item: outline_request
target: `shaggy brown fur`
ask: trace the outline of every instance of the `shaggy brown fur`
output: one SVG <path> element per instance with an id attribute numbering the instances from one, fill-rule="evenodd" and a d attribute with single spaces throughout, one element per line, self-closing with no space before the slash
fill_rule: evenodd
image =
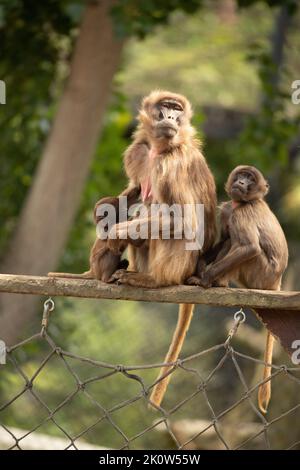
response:
<path id="1" fill-rule="evenodd" d="M 112 252 L 108 247 L 107 239 L 103 239 L 96 238 L 90 252 L 89 262 L 90 266 L 89 270 L 81 274 L 54 272 L 49 272 L 48 277 L 55 277 L 81 279 L 96 279 L 107 283 L 111 278 L 112 275 L 117 269 L 128 268 L 128 260 L 121 260 L 121 256 L 127 246 L 128 242 L 125 240 L 118 240 L 118 252 Z M 121 196 L 126 196 L 128 208 L 139 201 L 140 195 L 140 186 L 129 186 L 122 194 L 118 197 L 104 197 L 96 203 L 94 210 L 94 215 L 95 223 L 98 223 L 102 217 L 97 217 L 97 209 L 102 205 L 110 205 L 114 206 L 116 215 L 116 222 L 119 222 L 119 197 Z"/>
<path id="2" fill-rule="evenodd" d="M 284 233 L 277 219 L 263 198 L 267 194 L 269 186 L 260 171 L 251 166 L 238 166 L 230 175 L 226 184 L 225 188 L 232 201 L 224 203 L 221 208 L 222 239 L 218 247 L 219 253 L 215 252 L 216 259 L 199 278 L 192 277 L 187 283 L 208 287 L 216 282 L 220 285 L 226 285 L 231 280 L 244 287 L 248 288 L 272 290 L 280 290 L 282 276 L 287 266 L 288 260 L 288 247 Z M 258 399 L 261 411 L 266 412 L 271 394 L 271 382 L 269 381 L 260 387 Z M 274 337 L 268 332 L 265 354 L 265 362 L 271 365 Z M 264 380 L 269 378 L 271 373 L 271 366 L 266 366 L 264 370 Z"/>
<path id="3" fill-rule="evenodd" d="M 154 91 L 144 99 L 138 116 L 139 124 L 133 142 L 124 155 L 125 170 L 132 185 L 141 185 L 144 198 L 154 203 L 179 204 L 191 204 L 202 203 L 205 207 L 204 245 L 201 252 L 207 251 L 214 244 L 216 232 L 215 214 L 216 206 L 216 196 L 214 179 L 201 152 L 199 142 L 195 137 L 195 131 L 190 122 L 192 114 L 190 103 L 184 96 L 164 91 Z M 151 239 L 140 248 L 129 246 L 129 271 L 117 271 L 113 277 L 119 283 L 151 288 L 181 284 L 194 273 L 199 251 L 190 251 L 186 249 L 186 239 L 160 239 Z M 177 327 L 168 353 L 165 362 L 173 362 L 177 360 L 193 314 L 193 305 L 180 305 Z M 166 367 L 161 370 L 159 378 L 150 398 L 154 405 L 159 406 L 163 398 L 170 376 L 160 380 L 172 367 Z M 117 252 L 118 241 L 109 239 L 109 247 L 113 252 Z M 120 225 L 119 232 L 128 229 L 133 222 Z M 194 212 L 193 217 L 193 229 L 200 229 Z"/>

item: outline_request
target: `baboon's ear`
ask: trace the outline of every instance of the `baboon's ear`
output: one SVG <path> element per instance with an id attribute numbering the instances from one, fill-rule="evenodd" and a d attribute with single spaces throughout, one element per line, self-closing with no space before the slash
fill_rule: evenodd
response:
<path id="1" fill-rule="evenodd" d="M 265 194 L 268 194 L 270 187 L 269 183 L 267 181 L 265 184 Z"/>
<path id="2" fill-rule="evenodd" d="M 141 107 L 141 111 L 146 111 L 144 112 L 149 113 L 150 111 L 151 106 L 155 105 L 154 104 L 153 100 L 151 100 L 149 96 L 147 96 L 142 100 Z"/>

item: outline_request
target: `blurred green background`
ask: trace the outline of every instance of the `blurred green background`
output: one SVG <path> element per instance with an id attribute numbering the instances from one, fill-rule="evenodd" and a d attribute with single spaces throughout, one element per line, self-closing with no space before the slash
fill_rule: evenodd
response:
<path id="1" fill-rule="evenodd" d="M 141 97 L 157 87 L 185 94 L 193 104 L 195 126 L 204 144 L 204 153 L 216 179 L 220 201 L 225 198 L 223 187 L 229 172 L 237 164 L 254 164 L 264 172 L 272 185 L 268 201 L 283 225 L 290 247 L 290 261 L 283 288 L 300 290 L 299 244 L 300 226 L 299 212 L 300 206 L 300 106 L 291 102 L 292 82 L 300 77 L 300 14 L 294 1 L 237 1 L 120 0 L 115 2 L 112 15 L 116 35 L 126 40 L 118 70 L 113 78 L 112 91 L 104 117 L 102 131 L 94 151 L 89 173 L 58 269 L 69 272 L 83 272 L 87 267 L 88 254 L 95 235 L 92 214 L 93 205 L 101 196 L 118 194 L 126 184 L 122 163 L 122 154 L 129 142 L 135 123 L 134 119 Z M 17 229 L 22 206 L 35 177 L 35 170 L 40 159 L 68 77 L 72 53 L 86 2 L 46 0 L 42 3 L 26 0 L 0 0 L 0 79 L 6 80 L 7 104 L 0 107 L 0 214 L 1 218 L 0 254 L 4 260 L 13 234 Z M 140 364 L 160 362 L 164 357 L 176 319 L 176 306 L 127 302 L 56 299 L 56 308 L 48 329 L 58 345 L 77 354 L 116 364 Z M 224 341 L 232 311 L 198 306 L 181 356 L 192 354 Z M 38 377 L 34 385 L 50 408 L 57 406 L 74 387 L 74 381 L 58 360 L 52 360 Z M 243 389 L 230 362 L 224 365 L 210 385 L 209 393 L 214 409 L 220 412 L 240 397 Z M 41 421 L 44 413 L 28 393 L 0 414 L 0 423 L 28 431 Z M 98 401 L 108 408 L 137 394 L 139 389 L 135 382 L 114 376 L 91 389 Z M 78 399 L 59 411 L 58 422 L 74 436 L 91 423 L 97 412 L 87 401 Z M 115 420 L 127 436 L 134 436 L 158 417 L 138 402 L 119 411 Z M 281 377 L 274 379 L 272 401 L 268 419 L 274 418 L 298 403 L 299 385 Z M 299 415 L 298 410 L 273 426 L 270 436 L 272 448 L 284 448 L 300 440 Z M 256 319 L 248 312 L 247 334 L 236 335 L 235 344 L 239 350 L 256 358 L 262 358 L 264 334 Z M 178 370 L 166 395 L 165 408 L 169 408 L 196 389 L 196 378 Z M 35 371 L 48 349 L 43 342 L 34 341 L 15 354 L 28 375 Z M 121 447 L 121 438 L 108 421 L 82 437 L 89 443 L 110 448 Z M 21 382 L 12 366 L 0 366 L 0 405 L 21 390 Z M 198 398 L 174 414 L 171 420 L 211 420 L 211 415 L 204 401 Z M 132 448 L 169 448 L 174 446 L 167 434 L 153 430 L 134 441 Z M 248 427 L 260 421 L 249 405 L 243 404 L 227 416 L 229 429 L 237 429 L 242 422 Z M 34 318 L 18 332 L 20 339 L 38 331 L 42 308 L 42 301 Z M 220 356 L 216 353 L 192 364 L 205 376 L 212 370 Z M 261 368 L 245 360 L 242 367 L 250 385 L 260 378 Z M 47 423 L 38 432 L 64 437 L 53 424 Z M 95 368 L 73 363 L 78 375 L 95 374 Z M 204 438 L 194 445 L 198 448 L 218 448 L 217 439 L 209 441 Z M 280 349 L 276 356 L 276 363 L 289 363 L 287 356 Z M 261 448 L 265 444 L 259 439 L 249 444 L 249 448 Z M 239 435 L 233 436 L 231 431 L 228 438 L 232 445 L 238 445 Z M 156 377 L 156 370 L 144 375 L 149 384 Z"/>

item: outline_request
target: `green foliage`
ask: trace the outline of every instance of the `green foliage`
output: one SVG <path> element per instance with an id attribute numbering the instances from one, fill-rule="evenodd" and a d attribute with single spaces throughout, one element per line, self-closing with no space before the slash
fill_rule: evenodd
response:
<path id="1" fill-rule="evenodd" d="M 252 164 L 260 167 L 262 171 L 269 172 L 275 168 L 286 168 L 289 161 L 289 147 L 293 138 L 297 135 L 298 127 L 300 122 L 299 118 L 292 120 L 286 117 L 283 112 L 284 103 L 278 103 L 276 110 L 272 110 L 268 107 L 263 107 L 258 116 L 254 116 L 249 119 L 244 130 L 237 141 L 232 144 L 231 152 L 234 157 L 235 165 L 242 161 L 248 164 Z"/>
<path id="2" fill-rule="evenodd" d="M 292 14 L 296 11 L 298 4 L 298 0 L 264 0 L 264 1 L 268 6 L 272 7 L 283 6 L 287 7 L 288 11 Z M 248 7 L 253 5 L 254 4 L 259 2 L 261 0 L 238 0 L 237 2 L 240 7 Z"/>
<path id="3" fill-rule="evenodd" d="M 17 216 L 26 194 L 32 183 L 34 172 L 49 130 L 55 106 L 55 101 L 61 88 L 58 71 L 62 56 L 69 48 L 72 41 L 71 29 L 73 25 L 68 14 L 64 10 L 64 2 L 56 0 L 50 0 L 46 2 L 37 2 L 29 0 L 15 0 L 13 1 L 2 1 L 0 7 L 0 42 L 1 46 L 0 77 L 6 82 L 7 98 L 7 105 L 0 107 L 0 125 L 1 129 L 0 150 L 0 180 L 6 184 L 0 184 L 0 211 L 1 217 L 0 248 L 1 252 L 15 224 Z"/>
<path id="4" fill-rule="evenodd" d="M 120 71 L 119 81 L 125 94 L 135 105 L 139 98 L 154 88 L 163 88 L 176 91 L 185 94 L 191 101 L 196 112 L 200 112 L 203 105 L 233 107 L 245 110 L 256 109 L 260 88 L 259 80 L 255 64 L 245 61 L 255 33 L 255 40 L 265 47 L 268 41 L 268 36 L 272 26 L 272 14 L 267 7 L 260 5 L 253 9 L 241 12 L 238 20 L 233 23 L 222 22 L 220 18 L 211 9 L 203 7 L 199 13 L 189 16 L 177 11 L 170 15 L 168 27 L 157 27 L 155 35 L 148 36 L 144 41 L 132 40 L 125 51 L 126 66 Z M 256 19 L 259 14 L 261 21 L 256 25 Z"/>
<path id="5" fill-rule="evenodd" d="M 152 31 L 155 26 L 167 23 L 171 12 L 180 10 L 188 14 L 193 14 L 207 3 L 202 0 L 163 0 L 145 0 L 141 2 L 138 0 L 119 0 L 116 5 L 111 9 L 115 24 L 115 29 L 118 35 L 122 37 L 127 36 L 135 36 L 143 38 Z M 286 6 L 291 14 L 295 12 L 297 8 L 297 0 L 238 0 L 238 6 L 243 7 L 250 7 L 258 3 L 264 3 L 271 7 L 282 6 Z M 209 7 L 214 6 L 213 2 L 208 2 Z"/>
<path id="6" fill-rule="evenodd" d="M 116 32 L 121 36 L 136 35 L 141 38 L 145 37 L 155 26 L 167 22 L 170 12 L 180 9 L 187 13 L 192 14 L 202 5 L 202 0 L 191 0 L 187 1 L 183 0 L 166 0 L 162 2 L 161 0 L 146 0 L 142 2 L 138 0 L 119 0 L 117 4 L 112 8 L 112 12 L 115 23 Z"/>
<path id="7" fill-rule="evenodd" d="M 251 60 L 259 64 L 259 74 L 261 82 L 262 102 L 259 111 L 254 115 L 250 116 L 246 125 L 238 140 L 233 144 L 232 153 L 236 155 L 236 163 L 243 161 L 259 166 L 264 171 L 269 172 L 276 167 L 281 169 L 287 167 L 289 160 L 289 148 L 292 141 L 297 135 L 300 122 L 300 113 L 293 116 L 289 115 L 287 111 L 291 100 L 290 95 L 281 91 L 281 87 L 272 80 L 277 71 L 271 59 L 269 51 L 262 51 L 255 49 L 255 52 L 251 54 Z"/>

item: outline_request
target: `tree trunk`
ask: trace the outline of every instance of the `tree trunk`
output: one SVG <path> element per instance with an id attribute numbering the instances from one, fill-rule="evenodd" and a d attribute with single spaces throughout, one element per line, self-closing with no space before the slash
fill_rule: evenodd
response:
<path id="1" fill-rule="evenodd" d="M 292 17 L 289 12 L 287 5 L 283 5 L 280 9 L 276 18 L 274 30 L 271 39 L 272 50 L 271 52 L 272 62 L 274 66 L 274 71 L 270 78 L 270 82 L 273 87 L 276 88 L 279 86 L 281 76 L 282 68 L 284 61 L 284 49 L 286 45 L 287 36 L 292 22 Z"/>
<path id="2" fill-rule="evenodd" d="M 22 211 L 15 235 L 1 268 L 2 272 L 40 275 L 56 268 L 66 242 L 80 199 L 98 137 L 109 94 L 112 79 L 119 63 L 123 43 L 114 37 L 109 10 L 112 0 L 105 0 L 98 3 L 90 3 L 85 10 L 72 61 L 69 79 L 61 100 L 55 120 L 36 173 L 34 181 Z M 37 298 L 30 296 L 14 296 L 2 295 L 0 299 L 0 337 L 9 343 L 15 341 L 23 327 L 35 314 Z"/>
<path id="3" fill-rule="evenodd" d="M 273 31 L 270 38 L 271 48 L 271 57 L 273 69 L 269 71 L 268 84 L 272 86 L 274 94 L 279 90 L 282 76 L 282 70 L 284 65 L 286 50 L 286 44 L 290 27 L 292 23 L 292 17 L 286 5 L 282 5 L 279 10 L 275 19 Z M 275 166 L 273 171 L 270 177 L 270 181 L 272 190 L 270 195 L 269 200 L 273 209 L 278 209 L 280 201 L 282 197 L 282 184 L 281 180 L 282 176 L 278 166 Z M 266 108 L 272 109 L 273 111 L 277 101 L 264 94 L 262 95 L 262 105 Z"/>

